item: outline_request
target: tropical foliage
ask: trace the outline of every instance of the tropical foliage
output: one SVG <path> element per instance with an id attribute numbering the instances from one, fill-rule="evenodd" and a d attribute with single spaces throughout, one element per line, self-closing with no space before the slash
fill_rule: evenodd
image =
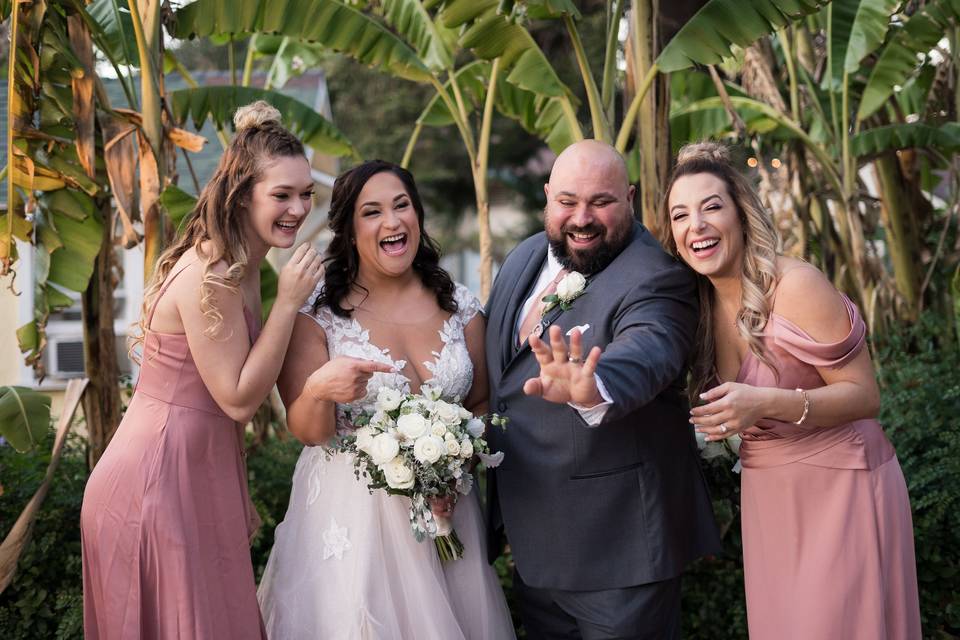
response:
<path id="1" fill-rule="evenodd" d="M 169 5 L 158 0 L 26 0 L 0 4 L 12 45 L 7 68 L 9 106 L 5 173 L 8 201 L 0 214 L 0 271 L 14 288 L 33 288 L 34 318 L 16 332 L 24 357 L 42 379 L 48 317 L 81 300 L 89 384 L 83 398 L 91 467 L 109 441 L 121 414 L 111 295 L 118 279 L 118 252 L 141 246 L 148 277 L 154 260 L 192 209 L 193 198 L 179 176 L 194 173 L 189 158 L 206 144 L 226 144 L 235 107 L 261 97 L 279 107 L 287 125 L 316 152 L 357 161 L 361 155 L 348 130 L 340 130 L 317 110 L 282 91 L 290 79 L 311 68 L 342 69 L 330 61 L 349 60 L 417 89 L 423 103 L 391 159 L 409 166 L 435 131 L 450 132 L 463 175 L 469 174 L 479 237 L 482 294 L 490 288 L 494 251 L 490 220 L 491 183 L 513 184 L 494 172 L 497 124 L 510 123 L 555 152 L 586 136 L 606 140 L 623 152 L 639 189 L 637 214 L 652 228 L 673 152 L 684 142 L 713 137 L 737 144 L 783 234 L 785 251 L 814 261 L 865 310 L 874 335 L 883 336 L 931 311 L 960 331 L 960 238 L 957 216 L 959 194 L 960 0 L 715 0 L 667 3 L 645 0 L 202 0 Z M 49 423 L 49 399 L 27 388 L 0 387 L 0 435 L 19 449 L 37 449 Z M 185 39 L 201 40 L 227 58 L 229 85 L 200 87 L 180 57 Z M 124 99 L 110 101 L 103 75 L 116 76 Z M 955 630 L 956 612 L 936 619 L 938 628 Z M 27 259 L 31 262 L 32 282 L 13 279 Z M 218 132 L 210 143 L 196 133 L 208 122 Z M 275 286 L 275 273 L 265 270 L 263 287 Z M 187 86 L 167 91 L 172 75 Z M 365 124 L 376 128 L 376 113 Z"/>

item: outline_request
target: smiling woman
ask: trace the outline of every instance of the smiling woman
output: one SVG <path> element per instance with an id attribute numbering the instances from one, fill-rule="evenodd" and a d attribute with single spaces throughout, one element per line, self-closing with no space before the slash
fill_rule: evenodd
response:
<path id="1" fill-rule="evenodd" d="M 749 636 L 754 639 L 842 637 L 857 640 L 910 640 L 920 637 L 919 605 L 909 498 L 897 457 L 878 422 L 879 394 L 866 342 L 866 327 L 855 305 L 810 264 L 778 254 L 776 230 L 746 177 L 733 168 L 724 146 L 703 142 L 683 148 L 659 214 L 665 246 L 698 273 L 701 312 L 691 387 L 691 423 L 710 441 L 741 434 L 741 511 Z"/>
<path id="2" fill-rule="evenodd" d="M 264 639 L 248 545 L 257 525 L 256 512 L 249 500 L 239 426 L 246 424 L 275 384 L 298 310 L 322 275 L 320 256 L 306 244 L 299 247 L 279 275 L 277 297 L 265 326 L 260 330 L 259 266 L 270 247 L 292 247 L 299 226 L 311 208 L 312 179 L 301 142 L 280 125 L 280 112 L 262 101 L 239 110 L 235 118 L 237 130 L 178 241 L 161 256 L 145 298 L 141 324 L 142 366 L 135 392 L 118 430 L 86 484 L 81 517 L 84 596 L 84 634 L 86 638 L 165 637 Z"/>

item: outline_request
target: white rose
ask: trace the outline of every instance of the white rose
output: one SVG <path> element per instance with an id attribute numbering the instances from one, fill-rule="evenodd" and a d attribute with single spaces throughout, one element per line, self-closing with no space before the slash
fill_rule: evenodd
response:
<path id="1" fill-rule="evenodd" d="M 439 437 L 445 437 L 449 433 L 447 429 L 446 425 L 439 421 L 434 421 L 431 428 L 432 435 Z"/>
<path id="2" fill-rule="evenodd" d="M 476 438 L 482 436 L 485 430 L 485 425 L 483 421 L 474 417 L 468 421 L 466 425 L 466 429 L 470 436 Z"/>
<path id="3" fill-rule="evenodd" d="M 461 420 L 471 420 L 474 416 L 470 411 L 465 408 L 461 406 L 460 409 L 460 416 Z"/>
<path id="4" fill-rule="evenodd" d="M 556 293 L 559 298 L 564 301 L 570 301 L 580 293 L 584 288 L 586 284 L 586 280 L 584 276 L 578 272 L 575 271 L 568 274 L 557 284 Z"/>
<path id="5" fill-rule="evenodd" d="M 357 449 L 365 453 L 368 453 L 373 441 L 374 435 L 377 431 L 375 429 L 369 426 L 358 428 L 355 433 L 356 439 L 355 444 Z"/>
<path id="6" fill-rule="evenodd" d="M 392 435 L 388 433 L 382 433 L 374 437 L 370 446 L 369 454 L 376 465 L 382 465 L 392 460 L 399 452 L 399 444 L 396 438 Z"/>
<path id="7" fill-rule="evenodd" d="M 380 467 L 384 474 L 388 486 L 395 489 L 408 489 L 414 486 L 415 478 L 413 469 L 406 465 L 401 457 L 398 456 Z"/>
<path id="8" fill-rule="evenodd" d="M 397 420 L 397 431 L 405 438 L 415 440 L 425 434 L 430 426 L 428 422 L 420 415 L 415 413 L 401 415 Z"/>
<path id="9" fill-rule="evenodd" d="M 422 463 L 431 464 L 435 463 L 446 452 L 446 447 L 443 440 L 437 437 L 430 435 L 418 438 L 414 445 L 414 456 L 417 461 Z"/>
<path id="10" fill-rule="evenodd" d="M 441 401 L 437 401 L 433 409 L 435 417 L 437 418 L 447 425 L 454 425 L 459 424 L 461 420 L 460 413 L 460 408 L 456 405 Z"/>
<path id="11" fill-rule="evenodd" d="M 387 387 L 381 387 L 378 393 L 376 403 L 376 408 L 381 411 L 387 412 L 396 410 L 400 405 L 403 399 L 403 394 L 398 390 Z"/>
<path id="12" fill-rule="evenodd" d="M 474 453 L 474 448 L 472 443 L 469 439 L 464 439 L 460 444 L 459 449 L 459 453 L 462 458 L 466 459 L 471 457 Z"/>
<path id="13" fill-rule="evenodd" d="M 444 441 L 447 454 L 454 457 L 461 455 L 461 446 L 455 439 L 451 438 Z"/>

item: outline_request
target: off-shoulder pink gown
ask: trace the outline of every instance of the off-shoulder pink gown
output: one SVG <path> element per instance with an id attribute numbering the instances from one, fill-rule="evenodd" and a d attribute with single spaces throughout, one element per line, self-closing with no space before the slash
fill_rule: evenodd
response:
<path id="1" fill-rule="evenodd" d="M 148 331 L 145 337 L 143 361 L 137 388 L 117 432 L 87 482 L 81 514 L 85 639 L 92 640 L 167 639 L 197 640 L 265 638 L 257 600 L 249 547 L 250 528 L 255 516 L 248 508 L 247 482 L 236 423 L 222 411 L 202 382 L 184 335 Z M 251 342 L 259 329 L 252 315 L 244 309 Z M 181 270 L 168 279 L 160 296 Z"/>
<path id="2" fill-rule="evenodd" d="M 752 640 L 920 640 L 921 633 L 911 513 L 905 481 L 893 448 L 876 420 L 868 419 L 828 428 L 765 419 L 742 434 L 742 526 L 749 635 Z M 757 386 L 812 389 L 825 385 L 815 367 L 841 368 L 864 348 L 866 328 L 854 304 L 844 297 L 851 327 L 848 337 L 834 344 L 817 343 L 799 327 L 779 315 L 771 314 L 765 334 L 765 345 L 779 371 L 779 381 L 767 366 L 750 354 L 744 359 L 737 381 Z"/>

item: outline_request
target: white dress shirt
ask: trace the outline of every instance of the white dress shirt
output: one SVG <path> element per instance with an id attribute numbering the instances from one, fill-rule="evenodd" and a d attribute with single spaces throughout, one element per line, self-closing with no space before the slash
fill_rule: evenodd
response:
<path id="1" fill-rule="evenodd" d="M 532 293 L 524 303 L 515 321 L 514 334 L 518 334 L 521 324 L 535 304 L 540 301 L 536 299 L 540 293 L 551 281 L 555 279 L 563 267 L 554 255 L 552 249 L 548 249 L 546 262 L 532 288 Z M 577 410 L 588 426 L 595 427 L 601 423 L 608 409 L 613 403 L 599 375 L 595 374 L 595 380 L 603 402 L 591 407 L 586 407 L 570 402 L 569 406 Z"/>

